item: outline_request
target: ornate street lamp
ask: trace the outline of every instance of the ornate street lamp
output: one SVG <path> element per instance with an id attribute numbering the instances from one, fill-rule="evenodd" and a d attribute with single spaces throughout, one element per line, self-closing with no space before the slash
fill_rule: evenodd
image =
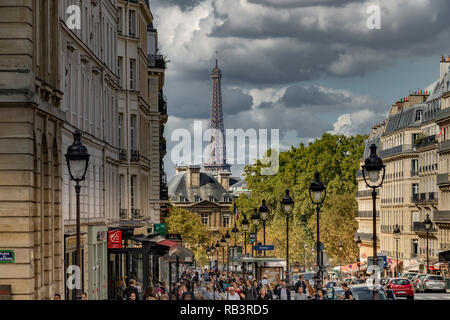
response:
<path id="1" fill-rule="evenodd" d="M 293 199 L 291 198 L 289 194 L 289 190 L 285 190 L 285 196 L 282 198 L 281 202 L 281 206 L 283 214 L 286 216 L 286 278 L 285 280 L 288 285 L 290 285 L 289 276 L 290 276 L 289 259 L 289 219 L 293 211 L 294 203 Z"/>
<path id="2" fill-rule="evenodd" d="M 217 255 L 216 266 L 217 266 L 216 268 L 218 272 L 219 270 L 219 249 L 221 246 L 218 240 L 215 245 L 215 251 Z"/>
<path id="3" fill-rule="evenodd" d="M 401 232 L 400 228 L 397 224 L 394 228 L 393 233 L 394 238 L 396 241 L 396 262 L 395 273 L 395 277 L 397 277 L 398 272 L 399 256 L 398 245 Z"/>
<path id="4" fill-rule="evenodd" d="M 76 194 L 76 235 L 77 239 L 76 260 L 76 264 L 80 271 L 81 269 L 81 249 L 80 218 L 80 195 L 81 187 L 80 182 L 84 180 L 87 172 L 90 155 L 89 154 L 86 146 L 81 143 L 81 132 L 77 130 L 73 133 L 74 141 L 72 145 L 68 147 L 67 152 L 65 156 L 71 180 L 76 182 L 75 188 Z M 81 300 L 81 288 L 76 289 L 76 300 Z"/>
<path id="5" fill-rule="evenodd" d="M 244 217 L 241 223 L 242 228 L 244 232 L 244 244 L 245 256 L 247 253 L 247 240 L 246 236 L 249 229 L 250 224 L 246 217 L 245 213 L 244 216 Z"/>
<path id="6" fill-rule="evenodd" d="M 227 248 L 226 252 L 227 250 L 227 275 L 229 272 L 229 245 L 231 242 L 231 235 L 230 235 L 228 230 L 227 229 L 225 236 L 226 244 Z"/>
<path id="7" fill-rule="evenodd" d="M 254 246 L 257 242 L 257 237 L 258 227 L 260 220 L 260 216 L 256 208 L 255 207 L 254 212 L 251 217 L 251 218 L 255 233 L 255 240 L 253 244 L 252 245 L 252 256 L 254 256 Z"/>
<path id="8" fill-rule="evenodd" d="M 317 231 L 317 238 L 316 245 L 317 259 L 316 257 L 317 263 L 318 271 L 317 271 L 315 284 L 316 290 L 316 294 L 320 290 L 322 290 L 322 280 L 323 282 L 321 259 L 322 250 L 320 243 L 320 232 L 319 223 L 320 207 L 323 203 L 325 199 L 326 195 L 326 187 L 320 179 L 320 173 L 316 171 L 314 180 L 311 184 L 309 188 L 309 195 L 312 202 L 316 207 L 316 211 L 317 215 L 316 219 Z"/>
<path id="9" fill-rule="evenodd" d="M 357 261 L 358 265 L 358 274 L 360 277 L 360 250 L 362 243 L 361 238 L 360 240 L 360 236 L 359 235 L 356 241 L 355 241 L 358 248 L 358 257 Z"/>
<path id="10" fill-rule="evenodd" d="M 266 201 L 264 200 L 262 200 L 262 204 L 260 208 L 259 209 L 260 216 L 263 223 L 263 244 L 266 245 L 266 222 L 268 220 L 270 211 L 268 207 L 266 205 Z M 264 250 L 264 257 L 266 254 L 266 250 Z"/>
<path id="11" fill-rule="evenodd" d="M 365 163 L 362 167 L 362 171 L 364 180 L 368 188 L 372 188 L 373 212 L 373 235 L 372 239 L 373 243 L 373 264 L 378 267 L 377 247 L 376 224 L 376 197 L 377 193 L 375 189 L 380 188 L 384 180 L 385 174 L 385 166 L 381 158 L 377 156 L 376 152 L 377 148 L 375 144 L 370 145 L 370 153 L 369 157 L 365 159 Z M 373 286 L 373 299 L 376 300 L 378 299 L 378 290 L 377 286 Z M 383 169 L 383 173 L 380 182 L 380 173 Z M 366 174 L 368 174 L 369 179 L 370 183 L 367 181 Z"/>
<path id="12" fill-rule="evenodd" d="M 426 251 L 427 267 L 426 274 L 428 274 L 429 270 L 429 231 L 432 229 L 433 225 L 433 224 L 429 217 L 429 215 L 428 213 L 423 223 L 426 231 Z"/>
<path id="13" fill-rule="evenodd" d="M 224 235 L 222 235 L 222 237 L 220 241 L 220 247 L 222 247 L 222 251 L 223 259 L 222 258 L 223 264 L 223 268 L 222 270 L 224 273 L 225 269 L 225 248 L 227 244 L 226 240 Z"/>

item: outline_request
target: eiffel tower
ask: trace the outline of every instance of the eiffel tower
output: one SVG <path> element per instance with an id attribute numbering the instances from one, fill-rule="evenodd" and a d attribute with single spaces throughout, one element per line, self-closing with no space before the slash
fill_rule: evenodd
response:
<path id="1" fill-rule="evenodd" d="M 204 166 L 205 171 L 209 172 L 215 175 L 220 172 L 230 172 L 231 165 L 226 163 L 226 141 L 224 131 L 221 84 L 222 73 L 218 65 L 218 59 L 216 59 L 216 65 L 212 72 L 211 77 L 213 84 L 212 102 L 210 120 L 210 129 L 215 129 L 216 131 L 212 134 L 210 143 L 209 158 L 207 162 Z"/>

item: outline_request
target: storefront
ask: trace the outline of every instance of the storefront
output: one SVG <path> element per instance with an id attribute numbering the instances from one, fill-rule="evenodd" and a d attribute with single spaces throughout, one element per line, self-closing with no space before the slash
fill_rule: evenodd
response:
<path id="1" fill-rule="evenodd" d="M 152 234 L 148 235 L 138 234 L 143 230 L 138 231 L 133 227 L 118 227 L 108 229 L 108 299 L 119 300 L 123 298 L 123 289 L 128 285 L 128 281 L 132 278 L 136 280 L 138 284 L 139 298 L 142 299 L 146 289 L 150 286 L 153 286 L 159 279 L 160 267 L 159 258 L 169 252 L 170 247 L 160 242 L 164 241 L 164 237 L 158 234 Z"/>
<path id="2" fill-rule="evenodd" d="M 70 266 L 76 266 L 76 260 L 77 238 L 75 234 L 71 233 L 66 233 L 64 236 L 64 300 L 75 300 L 76 295 L 75 286 L 72 286 L 73 289 L 67 285 L 69 278 L 74 279 L 72 276 L 73 272 L 68 272 Z M 85 255 L 85 245 L 87 242 L 87 232 L 81 232 L 80 242 L 81 252 L 80 270 L 81 278 L 81 291 L 83 292 L 85 289 L 85 282 L 87 279 L 86 271 L 84 267 L 86 258 Z"/>
<path id="3" fill-rule="evenodd" d="M 107 289 L 107 234 L 108 230 L 106 226 L 88 226 L 88 287 L 87 294 L 89 300 L 105 300 L 108 298 Z"/>
<path id="4" fill-rule="evenodd" d="M 166 240 L 160 243 L 169 246 L 169 253 L 161 257 L 160 258 L 160 268 L 159 281 L 164 282 L 167 284 L 176 280 L 187 267 L 191 267 L 193 265 L 194 257 L 194 253 L 190 249 L 179 246 L 177 243 L 169 240 Z"/>

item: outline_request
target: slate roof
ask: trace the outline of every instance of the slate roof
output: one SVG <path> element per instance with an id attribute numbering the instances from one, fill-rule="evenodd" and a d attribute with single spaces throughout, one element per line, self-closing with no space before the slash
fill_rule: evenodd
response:
<path id="1" fill-rule="evenodd" d="M 195 202 L 195 195 L 200 196 L 200 201 L 205 200 L 209 200 L 209 195 L 214 197 L 215 201 L 222 202 L 224 201 L 224 195 L 231 197 L 231 193 L 228 192 L 218 181 L 218 180 L 208 173 L 200 172 L 200 187 L 190 187 L 188 183 L 187 172 L 183 172 L 174 176 L 170 181 L 168 185 L 169 199 L 174 202 L 179 202 L 179 197 L 181 193 L 184 196 L 187 202 Z"/>
<path id="2" fill-rule="evenodd" d="M 416 112 L 421 110 L 423 115 L 428 108 L 427 104 L 419 104 L 406 109 L 407 110 L 403 109 L 399 112 L 395 114 L 388 117 L 387 122 L 386 128 L 382 136 L 387 135 L 402 129 L 416 127 L 420 127 L 423 121 L 415 121 L 416 117 Z"/>

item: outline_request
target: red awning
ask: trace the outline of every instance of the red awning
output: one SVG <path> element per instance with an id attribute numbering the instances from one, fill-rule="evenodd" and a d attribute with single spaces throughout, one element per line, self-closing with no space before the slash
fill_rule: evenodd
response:
<path id="1" fill-rule="evenodd" d="M 170 248 L 174 248 L 174 247 L 178 246 L 178 243 L 174 241 L 168 240 L 163 240 L 156 243 L 159 245 L 161 245 L 166 246 Z"/>

